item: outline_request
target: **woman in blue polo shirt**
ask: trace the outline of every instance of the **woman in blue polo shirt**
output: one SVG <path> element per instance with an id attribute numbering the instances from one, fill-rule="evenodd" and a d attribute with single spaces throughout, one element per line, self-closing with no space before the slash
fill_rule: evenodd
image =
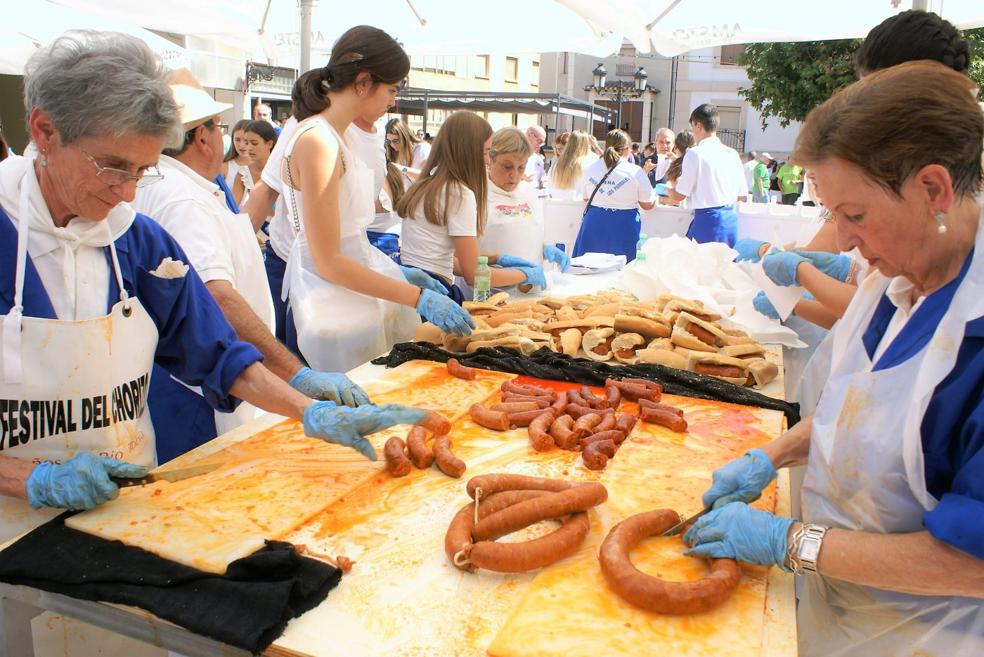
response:
<path id="1" fill-rule="evenodd" d="M 798 616 L 801 655 L 899 655 L 930 654 L 971 657 L 984 653 L 984 390 L 984 224 L 980 192 L 984 119 L 968 78 L 936 62 L 911 62 L 877 72 L 846 88 L 811 113 L 799 134 L 793 159 L 811 169 L 826 206 L 834 213 L 840 249 L 858 248 L 871 269 L 843 317 L 819 349 L 810 367 L 826 368 L 826 382 L 809 417 L 772 442 L 717 470 L 703 502 L 716 507 L 686 534 L 693 555 L 734 558 L 764 565 L 776 564 L 803 575 Z M 780 517 L 747 506 L 775 475 L 775 468 L 804 464 L 807 468 L 801 495 L 803 521 Z"/>

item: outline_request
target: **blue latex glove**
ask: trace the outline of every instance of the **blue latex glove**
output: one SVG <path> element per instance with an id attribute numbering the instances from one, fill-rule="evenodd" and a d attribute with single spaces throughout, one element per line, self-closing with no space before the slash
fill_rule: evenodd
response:
<path id="1" fill-rule="evenodd" d="M 846 281 L 851 271 L 854 260 L 849 256 L 841 254 L 835 254 L 826 252 L 806 251 L 797 250 L 795 252 L 807 259 L 823 273 L 842 282 Z"/>
<path id="2" fill-rule="evenodd" d="M 733 247 L 738 253 L 735 261 L 746 261 L 757 262 L 761 259 L 759 254 L 762 246 L 766 245 L 766 242 L 749 238 L 745 238 L 737 241 Z"/>
<path id="3" fill-rule="evenodd" d="M 719 468 L 712 474 L 712 486 L 703 494 L 702 501 L 705 508 L 711 506 L 716 509 L 733 502 L 749 502 L 757 498 L 765 487 L 777 476 L 776 470 L 768 456 L 761 449 L 751 449 L 740 458 L 730 462 Z"/>
<path id="4" fill-rule="evenodd" d="M 523 272 L 526 277 L 522 284 L 531 284 L 540 288 L 541 289 L 545 289 L 547 285 L 543 269 L 541 265 L 535 265 L 531 267 L 521 266 L 523 267 L 513 267 L 513 269 L 517 269 Z"/>
<path id="5" fill-rule="evenodd" d="M 793 518 L 783 517 L 749 507 L 746 503 L 734 502 L 713 511 L 697 520 L 684 536 L 684 541 L 692 547 L 684 553 L 689 556 L 713 558 L 729 558 L 764 566 L 778 565 L 788 571 L 784 564 L 790 526 L 796 522 Z"/>
<path id="6" fill-rule="evenodd" d="M 759 291 L 753 300 L 753 305 L 756 311 L 766 316 L 776 320 L 780 320 L 780 316 L 774 306 L 763 291 Z"/>
<path id="7" fill-rule="evenodd" d="M 430 290 L 443 295 L 447 294 L 446 288 L 437 280 L 422 270 L 414 267 L 399 265 L 407 281 L 426 290 Z"/>
<path id="8" fill-rule="evenodd" d="M 495 265 L 505 268 L 514 268 L 535 267 L 537 264 L 523 258 L 506 254 L 502 254 L 497 257 Z"/>
<path id="9" fill-rule="evenodd" d="M 545 245 L 543 248 L 543 256 L 546 261 L 557 264 L 559 267 L 561 272 L 566 272 L 571 263 L 571 259 L 565 252 L 553 245 Z"/>
<path id="10" fill-rule="evenodd" d="M 110 480 L 110 476 L 133 478 L 146 475 L 149 468 L 86 452 L 80 452 L 63 464 L 41 463 L 32 470 L 26 484 L 28 502 L 34 508 L 49 507 L 76 510 L 92 509 L 118 496 L 118 486 Z"/>
<path id="11" fill-rule="evenodd" d="M 767 253 L 762 259 L 762 266 L 768 277 L 776 284 L 782 286 L 789 286 L 798 285 L 797 272 L 797 266 L 809 260 L 795 251 L 779 251 Z"/>
<path id="12" fill-rule="evenodd" d="M 307 367 L 302 367 L 288 382 L 291 387 L 314 400 L 326 400 L 354 407 L 370 403 L 368 395 L 345 375 L 340 373 L 331 373 L 315 371 Z"/>
<path id="13" fill-rule="evenodd" d="M 468 312 L 447 296 L 424 288 L 418 302 L 416 309 L 424 318 L 440 328 L 444 332 L 459 335 L 469 335 L 476 325 Z"/>
<path id="14" fill-rule="evenodd" d="M 365 405 L 354 408 L 339 406 L 329 401 L 319 401 L 313 403 L 305 409 L 303 416 L 303 426 L 307 436 L 321 439 L 328 442 L 349 447 L 361 453 L 371 460 L 376 460 L 376 453 L 372 445 L 364 436 L 397 424 L 416 424 L 424 420 L 428 414 L 426 410 L 394 404 L 387 404 L 383 406 Z"/>

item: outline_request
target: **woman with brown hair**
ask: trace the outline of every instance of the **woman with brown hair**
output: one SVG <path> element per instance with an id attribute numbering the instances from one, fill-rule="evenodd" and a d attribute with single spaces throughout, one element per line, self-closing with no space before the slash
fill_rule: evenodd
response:
<path id="1" fill-rule="evenodd" d="M 431 148 L 430 144 L 414 135 L 399 118 L 395 118 L 388 121 L 385 128 L 387 161 L 392 162 L 398 166 L 418 170 L 423 168 L 429 155 Z"/>
<path id="2" fill-rule="evenodd" d="M 353 152 L 343 135 L 356 117 L 379 119 L 394 103 L 399 86 L 409 71 L 409 58 L 396 41 L 377 28 L 359 25 L 338 38 L 327 66 L 310 71 L 299 77 L 292 94 L 298 125 L 285 150 L 285 197 L 288 220 L 294 223 L 298 233 L 291 249 L 284 282 L 297 335 L 293 341 L 312 368 L 324 371 L 346 371 L 389 349 L 394 343 L 410 339 L 419 321 L 418 313 L 447 332 L 469 334 L 474 325 L 468 313 L 439 293 L 409 283 L 398 266 L 368 242 L 365 230 L 374 217 L 372 172 Z"/>
<path id="3" fill-rule="evenodd" d="M 223 159 L 222 174 L 230 191 L 239 177 L 239 170 L 249 165 L 249 158 L 246 152 L 246 141 L 244 131 L 245 127 L 252 122 L 248 119 L 241 119 L 235 123 L 230 133 L 231 139 L 229 147 Z"/>
<path id="4" fill-rule="evenodd" d="M 568 141 L 563 151 L 552 168 L 546 185 L 550 197 L 558 199 L 582 200 L 586 197 L 582 186 L 584 170 L 598 159 L 591 151 L 590 141 L 586 132 L 576 131 L 570 134 Z"/>
<path id="5" fill-rule="evenodd" d="M 266 121 L 249 121 L 243 128 L 243 140 L 245 144 L 245 152 L 248 161 L 246 166 L 239 167 L 237 176 L 232 185 L 233 194 L 238 204 L 242 205 L 246 203 L 256 181 L 259 181 L 264 167 L 278 139 L 278 135 L 272 124 Z"/>
<path id="6" fill-rule="evenodd" d="M 798 611 L 799 653 L 805 657 L 930 654 L 969 657 L 984 653 L 984 400 L 984 215 L 981 196 L 984 117 L 973 96 L 973 81 L 936 62 L 916 61 L 881 70 L 842 90 L 810 113 L 802 126 L 791 159 L 809 168 L 832 219 L 840 250 L 858 249 L 871 267 L 847 310 L 818 351 L 811 366 L 825 369 L 821 394 L 803 402 L 813 405 L 812 413 L 777 439 L 718 470 L 702 502 L 716 509 L 696 522 L 685 537 L 693 555 L 781 566 L 802 575 Z M 748 507 L 781 467 L 806 465 L 801 497 L 802 522 Z M 790 269 L 792 285 L 810 264 L 802 263 Z"/>
<path id="7" fill-rule="evenodd" d="M 463 298 L 461 291 L 453 283 L 456 270 L 471 286 L 479 255 L 478 236 L 484 232 L 487 218 L 487 177 L 485 163 L 492 136 L 492 129 L 486 121 L 474 113 L 463 111 L 452 114 L 442 126 L 435 139 L 428 166 L 396 206 L 397 213 L 403 217 L 401 263 L 424 270 L 442 283 L 453 300 L 460 302 Z M 535 265 L 492 269 L 492 288 L 526 283 L 546 287 L 542 267 Z"/>
<path id="8" fill-rule="evenodd" d="M 574 247 L 573 256 L 579 256 L 589 252 L 607 253 L 626 256 L 628 262 L 635 258 L 641 223 L 639 209 L 651 209 L 655 203 L 654 192 L 645 170 L 627 161 L 632 141 L 624 131 L 616 129 L 609 132 L 606 137 L 604 157 L 588 167 L 585 173 L 582 187 L 589 200 Z"/>

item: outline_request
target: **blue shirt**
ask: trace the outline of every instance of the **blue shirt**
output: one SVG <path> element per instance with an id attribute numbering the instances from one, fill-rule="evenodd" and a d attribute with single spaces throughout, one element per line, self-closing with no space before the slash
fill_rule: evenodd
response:
<path id="1" fill-rule="evenodd" d="M 924 525 L 934 537 L 980 559 L 984 559 L 984 460 L 984 316 L 968 321 L 953 371 L 935 388 L 921 425 L 927 491 L 940 501 L 934 509 L 923 514 Z M 905 361 L 918 353 L 927 345 L 966 274 L 973 256 L 971 252 L 957 278 L 924 299 L 889 347 L 874 365 L 873 371 L 888 369 Z M 886 295 L 881 299 L 863 336 L 863 341 L 869 356 L 873 355 L 896 309 Z"/>
<path id="2" fill-rule="evenodd" d="M 189 385 L 201 387 L 208 406 L 221 411 L 233 411 L 240 402 L 229 393 L 234 380 L 252 363 L 262 360 L 260 352 L 252 345 L 238 340 L 234 330 L 193 268 L 183 278 L 165 279 L 150 274 L 166 256 L 185 264 L 189 260 L 178 244 L 158 223 L 138 213 L 132 225 L 115 243 L 123 280 L 128 293 L 140 300 L 159 332 L 149 403 L 157 440 L 158 460 L 163 462 L 196 446 L 182 433 L 184 416 L 155 412 L 155 382 L 169 374 Z M 0 207 L 0 314 L 8 313 L 13 304 L 16 260 L 17 230 Z M 30 257 L 26 264 L 24 294 L 24 314 L 31 317 L 57 319 L 51 303 Z M 119 299 L 119 289 L 115 276 L 110 276 L 107 297 L 107 312 Z M 110 252 L 106 246 L 104 255 L 112 267 Z"/>

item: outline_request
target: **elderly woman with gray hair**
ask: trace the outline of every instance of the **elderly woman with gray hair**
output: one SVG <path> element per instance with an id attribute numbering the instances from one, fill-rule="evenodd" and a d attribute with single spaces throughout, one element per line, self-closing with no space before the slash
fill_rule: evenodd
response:
<path id="1" fill-rule="evenodd" d="M 177 106 L 157 57 L 138 39 L 117 33 L 73 32 L 33 54 L 25 73 L 25 100 L 29 131 L 36 148 L 32 157 L 11 157 L 0 163 L 0 398 L 3 402 L 0 444 L 0 541 L 5 541 L 57 514 L 56 509 L 89 509 L 117 496 L 117 486 L 109 477 L 140 477 L 156 462 L 156 442 L 146 402 L 156 378 L 170 375 L 201 390 L 213 408 L 232 411 L 242 398 L 266 410 L 304 421 L 306 435 L 356 448 L 371 459 L 376 455 L 363 435 L 397 423 L 422 421 L 426 412 L 402 407 L 340 407 L 329 401 L 314 401 L 266 370 L 255 346 L 241 342 L 174 239 L 152 220 L 129 207 L 137 188 L 161 180 L 155 166 L 163 146 L 182 140 Z M 191 129 L 183 139 L 196 139 L 220 127 L 206 124 Z M 159 435 L 156 441 L 179 441 L 181 436 Z"/>

